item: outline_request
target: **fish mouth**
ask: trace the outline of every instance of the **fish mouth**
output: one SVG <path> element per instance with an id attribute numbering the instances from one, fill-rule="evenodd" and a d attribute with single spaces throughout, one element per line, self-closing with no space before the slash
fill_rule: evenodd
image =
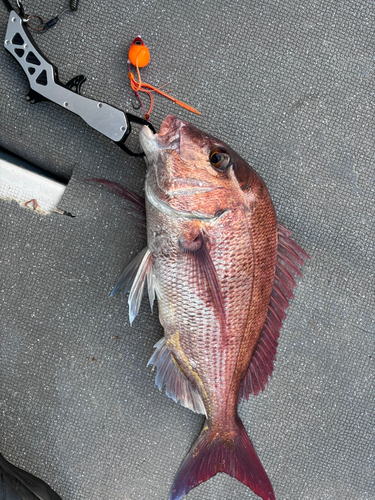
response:
<path id="1" fill-rule="evenodd" d="M 159 143 L 166 148 L 175 149 L 180 149 L 180 136 L 182 127 L 186 124 L 183 121 L 172 115 L 168 115 L 163 121 L 159 129 L 158 136 Z"/>
<path id="2" fill-rule="evenodd" d="M 161 124 L 158 134 L 154 134 L 148 126 L 143 126 L 140 131 L 139 138 L 142 148 L 149 160 L 149 155 L 154 156 L 150 153 L 160 150 L 170 149 L 176 151 L 177 154 L 180 154 L 180 133 L 181 129 L 184 125 L 184 122 L 172 115 L 168 115 Z"/>

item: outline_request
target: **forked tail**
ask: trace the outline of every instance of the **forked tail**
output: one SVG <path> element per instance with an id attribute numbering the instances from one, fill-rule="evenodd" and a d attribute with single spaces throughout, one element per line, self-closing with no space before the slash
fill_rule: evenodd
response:
<path id="1" fill-rule="evenodd" d="M 218 434 L 205 427 L 182 464 L 175 478 L 171 491 L 170 500 L 178 500 L 192 489 L 220 472 L 224 472 L 240 481 L 251 489 L 264 500 L 276 500 L 272 486 L 240 419 L 238 417 L 238 432 L 234 440 Z"/>

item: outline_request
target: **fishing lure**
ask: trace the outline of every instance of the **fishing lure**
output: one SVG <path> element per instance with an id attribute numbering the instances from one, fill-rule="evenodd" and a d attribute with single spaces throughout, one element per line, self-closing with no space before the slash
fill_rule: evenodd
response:
<path id="1" fill-rule="evenodd" d="M 147 66 L 150 60 L 149 48 L 144 43 L 140 35 L 135 38 L 130 46 L 128 54 L 128 74 L 131 86 L 145 114 L 145 119 L 148 120 L 153 107 L 153 97 L 152 92 L 155 92 L 171 100 L 180 106 L 190 111 L 199 115 L 201 114 L 199 111 L 187 104 L 173 97 L 166 91 L 160 90 L 168 84 L 166 84 L 159 88 L 153 86 L 142 81 L 139 69 Z M 139 92 L 144 92 L 149 96 L 150 104 L 148 111 L 146 112 L 139 94 Z M 136 80 L 131 68 L 132 64 L 136 69 L 138 80 Z"/>

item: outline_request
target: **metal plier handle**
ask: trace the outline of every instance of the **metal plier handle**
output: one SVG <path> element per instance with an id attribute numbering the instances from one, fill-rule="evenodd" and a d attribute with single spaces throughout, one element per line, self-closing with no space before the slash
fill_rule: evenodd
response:
<path id="1" fill-rule="evenodd" d="M 104 102 L 94 100 L 80 95 L 80 88 L 85 79 L 82 74 L 64 84 L 58 79 L 58 68 L 45 57 L 31 36 L 24 19 L 11 9 L 6 33 L 4 45 L 21 66 L 29 81 L 30 89 L 27 98 L 30 102 L 34 103 L 44 100 L 48 100 L 80 116 L 88 125 L 113 141 L 128 154 L 134 156 L 142 156 L 144 153 L 135 153 L 126 146 L 125 142 L 131 131 L 131 122 L 143 125 L 147 125 L 155 132 L 153 126 L 146 120 L 116 108 Z"/>

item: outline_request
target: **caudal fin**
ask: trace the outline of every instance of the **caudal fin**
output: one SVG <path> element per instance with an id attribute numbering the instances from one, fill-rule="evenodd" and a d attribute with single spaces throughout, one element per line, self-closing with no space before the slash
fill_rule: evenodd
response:
<path id="1" fill-rule="evenodd" d="M 238 433 L 234 439 L 225 438 L 205 427 L 182 464 L 175 478 L 171 491 L 170 500 L 178 500 L 192 489 L 220 472 L 224 472 L 235 478 L 247 486 L 264 500 L 276 500 L 272 486 L 241 421 L 238 417 Z"/>

